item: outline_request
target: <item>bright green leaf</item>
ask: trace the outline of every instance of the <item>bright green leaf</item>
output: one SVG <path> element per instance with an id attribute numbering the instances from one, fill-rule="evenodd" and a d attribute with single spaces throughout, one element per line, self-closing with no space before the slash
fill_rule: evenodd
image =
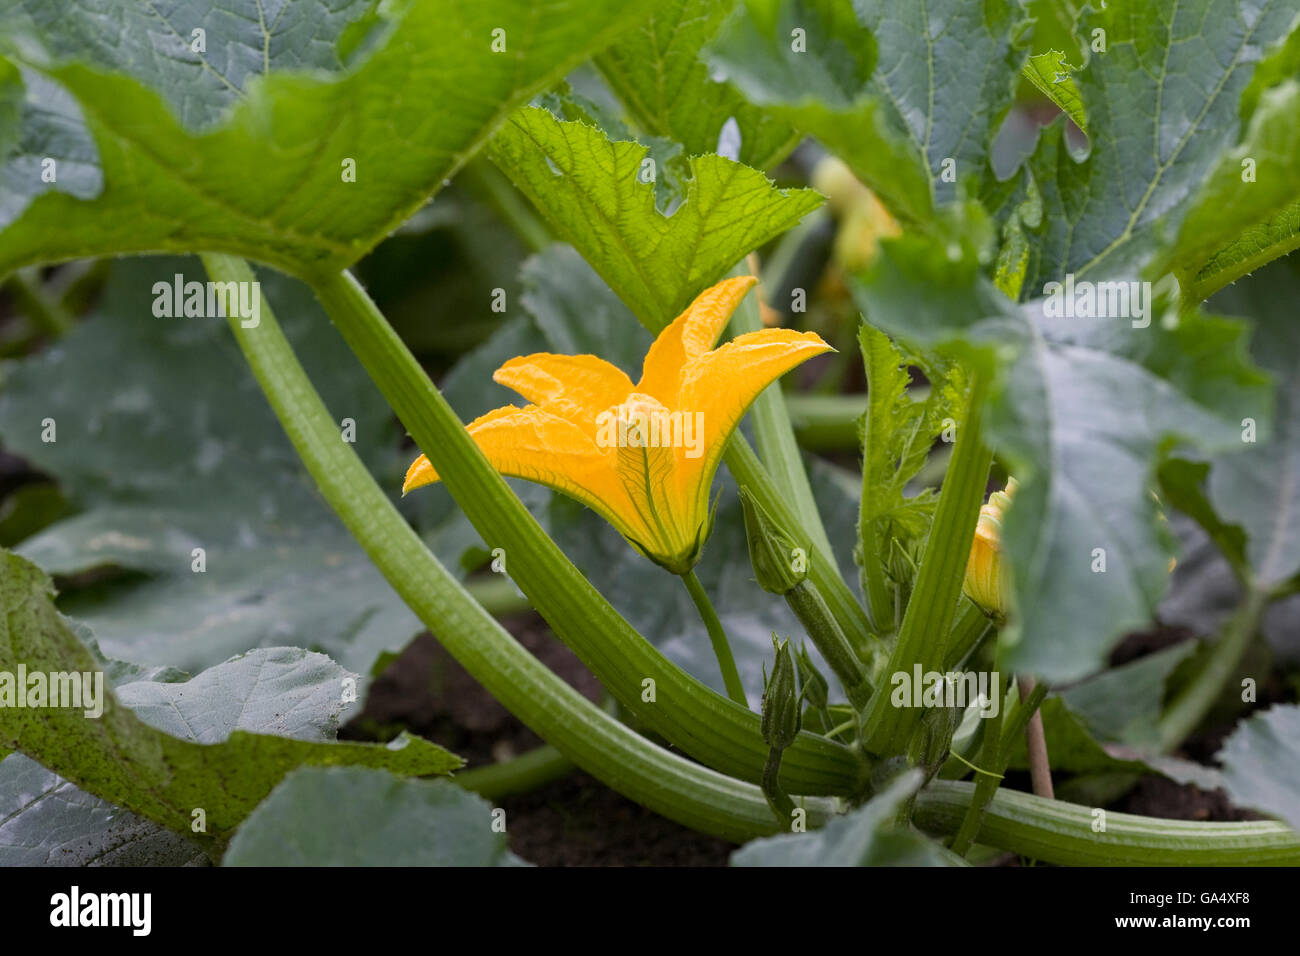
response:
<path id="1" fill-rule="evenodd" d="M 529 107 L 516 112 L 489 144 L 490 155 L 549 221 L 557 234 L 575 247 L 647 328 L 657 331 L 667 324 L 700 292 L 751 251 L 788 228 L 821 203 L 819 195 L 809 189 L 779 190 L 760 172 L 714 154 L 690 158 L 691 179 L 682 203 L 667 217 L 655 207 L 655 190 L 643 164 L 648 149 L 638 143 L 609 141 L 599 129 L 577 122 L 562 122 L 547 110 Z"/>
<path id="2" fill-rule="evenodd" d="M 469 4 L 445 0 L 385 4 L 374 30 L 382 36 L 354 67 L 334 76 L 281 70 L 320 65 L 348 17 L 321 3 L 288 4 L 302 22 L 288 35 L 263 31 L 261 42 L 245 16 L 214 17 L 205 23 L 209 52 L 233 48 L 231 70 L 246 87 L 207 82 L 213 63 L 182 50 L 176 30 L 151 31 L 138 5 L 102 0 L 108 8 L 135 10 L 125 21 L 143 17 L 139 32 L 125 31 L 126 61 L 119 64 L 107 51 L 117 38 L 79 16 L 41 18 L 37 34 L 55 65 L 42 68 L 76 97 L 99 149 L 106 189 L 89 204 L 59 193 L 41 196 L 0 238 L 0 276 L 19 265 L 85 256 L 157 251 L 223 251 L 237 253 L 302 275 L 349 266 L 413 213 L 464 161 L 507 113 L 648 12 L 647 7 L 606 0 L 482 0 Z M 229 100 L 235 103 L 217 124 L 196 128 Z M 262 68 L 249 53 L 263 47 Z M 164 51 L 150 47 L 156 31 Z M 248 175 L 230 176 L 236 166 Z"/>

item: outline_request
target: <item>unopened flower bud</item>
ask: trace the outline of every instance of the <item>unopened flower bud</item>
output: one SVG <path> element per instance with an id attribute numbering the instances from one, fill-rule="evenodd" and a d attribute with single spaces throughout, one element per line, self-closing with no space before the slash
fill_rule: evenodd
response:
<path id="1" fill-rule="evenodd" d="M 964 593 L 977 605 L 994 618 L 1004 618 L 1009 606 L 1009 578 L 1001 550 L 1001 535 L 1002 523 L 1016 488 L 1016 481 L 1010 478 L 1004 491 L 994 493 L 981 508 L 963 585 Z"/>

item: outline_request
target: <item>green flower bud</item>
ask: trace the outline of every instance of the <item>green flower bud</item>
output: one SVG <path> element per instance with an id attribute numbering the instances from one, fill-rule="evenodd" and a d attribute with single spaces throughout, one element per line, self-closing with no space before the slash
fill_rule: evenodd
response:
<path id="1" fill-rule="evenodd" d="M 796 683 L 796 667 L 787 641 L 779 640 L 773 635 L 775 659 L 771 675 L 766 683 L 762 704 L 761 731 L 768 746 L 777 750 L 783 750 L 791 745 L 798 735 L 801 725 L 801 708 Z"/>
<path id="2" fill-rule="evenodd" d="M 759 585 L 766 591 L 776 594 L 786 594 L 807 578 L 807 553 L 776 524 L 766 510 L 742 487 L 740 492 L 751 562 Z"/>

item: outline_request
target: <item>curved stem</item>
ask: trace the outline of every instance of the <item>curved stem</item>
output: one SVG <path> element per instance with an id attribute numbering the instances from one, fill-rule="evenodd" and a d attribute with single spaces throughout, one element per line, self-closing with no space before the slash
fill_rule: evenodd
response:
<path id="1" fill-rule="evenodd" d="M 1235 673 L 1252 641 L 1268 601 L 1268 596 L 1256 588 L 1248 586 L 1246 597 L 1235 613 L 1220 639 L 1194 677 L 1174 699 L 1159 721 L 1159 736 L 1161 751 L 1170 752 L 1192 733 L 1210 711 L 1226 683 Z"/>
<path id="2" fill-rule="evenodd" d="M 707 629 L 722 675 L 728 695 L 733 701 L 748 707 L 748 702 L 724 628 L 708 596 L 693 569 L 680 576 L 684 583 L 694 602 Z"/>
<path id="3" fill-rule="evenodd" d="M 782 756 L 782 750 L 774 747 L 769 753 L 764 769 L 761 782 L 761 788 L 781 829 L 785 831 L 789 831 L 795 808 L 794 803 L 781 786 L 779 779 Z"/>
<path id="4" fill-rule="evenodd" d="M 632 627 L 571 563 L 488 461 L 440 392 L 355 279 L 347 272 L 318 276 L 313 287 L 339 331 L 439 474 L 443 483 L 486 543 L 507 551 L 511 577 L 556 632 L 631 716 L 700 761 L 727 774 L 753 782 L 759 781 L 768 749 L 759 731 L 759 715 L 720 695 L 667 659 Z M 783 773 L 793 792 L 807 794 L 852 794 L 860 788 L 866 770 L 862 761 L 849 747 L 804 732 L 786 752 Z M 644 680 L 655 680 L 658 700 L 671 701 L 671 706 L 641 699 Z"/>
<path id="5" fill-rule="evenodd" d="M 268 306 L 263 302 L 259 326 L 245 330 L 236 316 L 229 324 L 272 408 L 322 494 L 388 582 L 459 663 L 501 703 L 569 759 L 632 800 L 685 825 L 735 841 L 776 831 L 768 805 L 759 788 L 727 777 L 651 743 L 582 696 L 525 649 L 469 596 L 431 553 L 380 488 L 348 443 L 339 441 L 337 426 L 299 363 Z M 217 281 L 251 282 L 254 276 L 242 258 L 212 254 L 202 257 L 209 274 Z M 828 803 L 814 801 L 810 816 L 826 816 Z"/>
<path id="6" fill-rule="evenodd" d="M 990 803 L 978 833 L 978 843 L 1059 865 L 1094 866 L 1199 866 L 1300 865 L 1300 834 L 1277 822 L 1261 821 L 1215 823 L 1160 819 L 1108 811 L 1100 818 L 1092 808 L 1057 800 L 1046 800 L 1023 792 L 1001 789 Z M 952 781 L 934 781 L 916 797 L 914 821 L 923 829 L 936 834 L 952 833 L 961 824 L 976 785 Z"/>

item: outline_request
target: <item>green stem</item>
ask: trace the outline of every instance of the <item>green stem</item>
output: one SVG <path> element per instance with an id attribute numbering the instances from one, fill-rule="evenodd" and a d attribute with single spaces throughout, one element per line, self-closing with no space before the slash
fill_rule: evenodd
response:
<path id="1" fill-rule="evenodd" d="M 570 760 L 631 799 L 687 826 L 737 841 L 774 831 L 770 809 L 760 790 L 669 752 L 645 739 L 583 697 L 527 651 L 468 595 L 432 554 L 378 486 L 349 444 L 338 441 L 337 425 L 304 372 L 265 301 L 258 327 L 245 330 L 237 318 L 230 319 L 231 330 L 278 418 L 321 493 L 389 583 L 460 664 L 502 704 Z M 243 259 L 210 253 L 202 261 L 215 281 L 251 282 L 255 277 Z M 826 803 L 815 804 L 817 814 L 825 816 Z"/>
<path id="2" fill-rule="evenodd" d="M 708 596 L 693 569 L 681 577 L 697 608 L 708 632 L 722 675 L 728 695 L 732 700 L 748 708 L 748 702 L 724 628 Z"/>
<path id="3" fill-rule="evenodd" d="M 805 628 L 806 632 L 841 682 L 855 710 L 862 711 L 873 692 L 865 670 L 814 584 L 805 579 L 784 595 L 788 604 Z"/>
<path id="4" fill-rule="evenodd" d="M 780 383 L 776 382 L 764 389 L 750 406 L 750 415 L 761 458 L 777 486 L 790 503 L 800 525 L 810 537 L 816 550 L 830 555 L 833 551 L 815 500 L 790 420 Z M 745 297 L 731 316 L 730 326 L 734 336 L 764 329 L 760 314 L 758 290 Z M 748 274 L 750 270 L 742 263 L 735 274 Z"/>
<path id="5" fill-rule="evenodd" d="M 1193 866 L 1300 865 L 1300 835 L 1277 821 L 1219 822 L 1169 820 L 1105 811 L 1105 830 L 1093 830 L 1100 820 L 1091 807 L 1042 798 L 1003 788 L 990 803 L 978 835 L 978 843 L 1059 865 L 1092 866 Z M 919 827 L 935 834 L 951 833 L 960 826 L 978 784 L 950 781 L 934 781 L 916 797 L 914 820 Z"/>
<path id="6" fill-rule="evenodd" d="M 976 648 L 993 625 L 988 617 L 981 609 L 968 599 L 963 599 L 957 620 L 944 646 L 944 662 L 946 667 L 950 669 L 959 667 Z"/>
<path id="7" fill-rule="evenodd" d="M 972 384 L 965 421 L 942 486 L 930 532 L 915 583 L 886 673 L 910 673 L 917 662 L 925 673 L 934 670 L 943 663 L 943 650 L 956 614 L 975 528 L 991 464 L 991 452 L 983 443 L 981 428 L 985 388 L 982 378 L 976 376 Z M 921 711 L 915 707 L 893 707 L 890 694 L 875 694 L 867 724 L 867 751 L 883 756 L 904 752 Z"/>
<path id="8" fill-rule="evenodd" d="M 1261 618 L 1268 603 L 1268 596 L 1258 588 L 1248 585 L 1246 595 L 1219 640 L 1194 676 L 1175 698 L 1160 719 L 1158 728 L 1160 745 L 1162 752 L 1172 751 L 1193 732 L 1209 712 L 1222 692 L 1226 683 L 1237 671 L 1246 652 L 1259 628 Z"/>
<path id="9" fill-rule="evenodd" d="M 492 801 L 531 791 L 569 775 L 575 768 L 574 764 L 553 746 L 543 745 L 512 759 L 459 772 L 454 775 L 453 782 Z"/>
<path id="10" fill-rule="evenodd" d="M 780 828 L 786 832 L 790 831 L 795 805 L 781 785 L 779 779 L 783 750 L 773 747 L 769 752 L 761 780 L 761 789 L 764 794 Z"/>
<path id="11" fill-rule="evenodd" d="M 667 659 L 631 626 L 569 561 L 487 460 L 454 411 L 354 278 L 346 272 L 318 277 L 313 286 L 331 318 L 399 418 L 438 471 L 443 483 L 486 543 L 506 550 L 511 577 L 562 641 L 572 649 L 632 717 L 700 761 L 726 774 L 757 783 L 768 751 L 759 729 L 759 715 L 720 695 Z M 865 768 L 859 756 L 847 746 L 804 732 L 787 751 L 782 771 L 791 790 L 804 794 L 852 794 L 861 786 Z M 646 679 L 655 682 L 654 700 L 642 699 Z"/>

